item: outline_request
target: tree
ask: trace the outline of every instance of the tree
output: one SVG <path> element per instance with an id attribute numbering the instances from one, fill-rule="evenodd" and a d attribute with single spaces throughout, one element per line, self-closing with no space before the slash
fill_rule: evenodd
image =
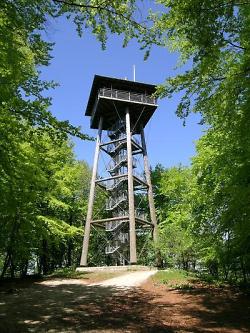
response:
<path id="1" fill-rule="evenodd" d="M 79 129 L 71 125 L 66 121 L 59 121 L 50 113 L 49 108 L 51 100 L 43 96 L 43 91 L 55 87 L 55 82 L 43 82 L 39 77 L 40 75 L 39 66 L 48 66 L 51 58 L 50 54 L 53 44 L 47 42 L 43 39 L 42 34 L 46 29 L 46 25 L 48 17 L 54 18 L 68 13 L 68 17 L 72 16 L 77 26 L 78 33 L 82 34 L 83 28 L 90 27 L 104 47 L 108 30 L 117 33 L 124 33 L 127 40 L 132 32 L 132 26 L 128 23 L 134 8 L 134 1 L 123 2 L 117 1 L 112 5 L 101 5 L 99 1 L 83 2 L 76 2 L 73 7 L 70 2 L 37 0 L 36 2 L 28 0 L 24 1 L 19 0 L 17 1 L 5 0 L 2 5 L 0 19 L 1 35 L 2 37 L 0 42 L 1 50 L 0 61 L 1 59 L 0 81 L 1 87 L 0 110 L 5 110 L 21 121 L 24 119 L 32 125 L 38 125 L 43 128 L 46 127 L 52 128 L 62 134 L 72 134 L 84 139 L 89 137 L 81 133 Z M 119 21 L 115 19 L 119 16 Z"/>
<path id="2" fill-rule="evenodd" d="M 108 33 L 124 34 L 124 45 L 133 37 L 141 38 L 139 31 L 144 28 L 131 18 L 135 8 L 135 1 L 131 0 L 108 3 L 96 0 L 76 2 L 53 0 L 48 1 L 40 0 L 33 1 L 27 0 L 4 0 L 1 7 L 0 18 L 1 37 L 0 42 L 0 59 L 1 63 L 0 74 L 1 95 L 0 100 L 0 148 L 1 158 L 0 162 L 1 232 L 0 241 L 2 268 L 2 277 L 9 268 L 13 277 L 18 272 L 26 273 L 33 255 L 39 258 L 39 270 L 45 273 L 65 260 L 65 248 L 67 248 L 67 264 L 71 265 L 76 255 L 72 245 L 80 231 L 79 227 L 83 222 L 86 205 L 86 181 L 89 177 L 89 170 L 85 163 L 77 163 L 73 158 L 72 149 L 67 142 L 68 134 L 75 135 L 83 139 L 91 139 L 67 121 L 58 121 L 49 110 L 51 99 L 44 97 L 44 92 L 56 86 L 55 82 L 45 82 L 40 79 L 40 67 L 49 65 L 53 44 L 47 42 L 43 38 L 48 18 L 54 18 L 64 15 L 74 20 L 79 35 L 87 28 L 91 29 L 104 48 Z M 79 248 L 79 238 L 76 242 Z M 84 178 L 79 174 L 84 173 Z M 102 199 L 100 195 L 98 201 Z"/>
<path id="3" fill-rule="evenodd" d="M 240 107 L 244 107 L 249 99 L 249 88 L 248 79 L 250 70 L 249 65 L 249 19 L 250 3 L 243 1 L 197 1 L 193 0 L 183 1 L 158 1 L 169 9 L 155 20 L 155 25 L 166 39 L 170 48 L 180 53 L 182 64 L 187 63 L 189 69 L 173 78 L 169 78 L 165 84 L 159 87 L 158 92 L 161 96 L 170 96 L 175 92 L 184 91 L 183 96 L 176 113 L 184 118 L 192 111 L 201 113 L 204 121 L 210 124 L 222 123 L 222 119 L 231 113 L 236 113 Z"/>
<path id="4" fill-rule="evenodd" d="M 153 182 L 157 181 L 157 187 L 155 187 L 156 208 L 159 226 L 159 243 L 157 245 L 167 266 L 183 268 L 184 269 L 190 269 L 195 267 L 196 258 L 196 248 L 194 239 L 191 232 L 192 218 L 192 212 L 189 195 L 195 182 L 190 169 L 182 167 L 174 167 L 169 169 L 165 169 L 160 166 L 156 166 L 155 170 L 152 173 L 152 178 Z"/>
<path id="5" fill-rule="evenodd" d="M 199 141 L 197 145 L 198 154 L 193 159 L 193 170 L 197 177 L 197 185 L 195 195 L 196 209 L 194 212 L 196 222 L 195 229 L 198 238 L 202 237 L 205 242 L 204 248 L 213 255 L 207 256 L 210 263 L 217 266 L 220 274 L 227 278 L 239 275 L 246 281 L 250 266 L 249 245 L 250 236 L 249 221 L 249 178 L 248 174 L 249 166 L 249 135 L 245 135 L 247 130 L 245 123 L 240 126 L 228 128 L 227 133 L 223 130 L 211 129 Z M 241 142 L 244 137 L 245 143 Z M 206 253 L 204 256 L 206 262 Z"/>
<path id="6" fill-rule="evenodd" d="M 240 275 L 246 281 L 249 276 L 249 245 L 250 233 L 248 225 L 249 215 L 249 142 L 250 138 L 249 131 L 250 119 L 248 110 L 250 104 L 249 81 L 250 65 L 249 61 L 250 39 L 250 3 L 246 1 L 198 1 L 194 0 L 182 1 L 164 1 L 158 1 L 168 9 L 159 15 L 151 15 L 155 22 L 155 26 L 170 48 L 180 53 L 180 64 L 185 66 L 185 72 L 168 79 L 158 89 L 158 95 L 162 97 L 171 97 L 173 93 L 182 92 L 182 97 L 177 110 L 177 115 L 185 120 L 190 112 L 196 112 L 201 114 L 202 122 L 206 124 L 208 129 L 204 137 L 197 142 L 197 155 L 194 159 L 192 169 L 196 179 L 196 183 L 192 197 L 193 227 L 192 232 L 196 233 L 197 241 L 203 237 L 204 242 L 199 242 L 199 250 L 201 261 L 211 268 L 211 272 L 227 277 Z"/>
<path id="7" fill-rule="evenodd" d="M 51 139 L 49 134 L 43 133 L 24 123 L 21 131 L 18 121 L 14 118 L 7 117 L 8 123 L 1 122 L 1 133 L 5 135 L 3 142 L 8 142 L 7 146 L 12 149 L 6 152 L 3 145 L 0 173 L 1 201 L 0 207 L 1 213 L 0 221 L 1 225 L 0 250 L 2 258 L 2 277 L 8 272 L 13 276 L 17 274 L 25 275 L 29 267 L 33 271 L 37 258 L 39 271 L 46 273 L 61 265 L 70 265 L 77 262 L 78 255 L 75 250 L 80 247 L 86 210 L 90 174 L 90 170 L 86 163 L 76 161 L 72 152 L 72 145 L 65 141 L 55 141 Z"/>

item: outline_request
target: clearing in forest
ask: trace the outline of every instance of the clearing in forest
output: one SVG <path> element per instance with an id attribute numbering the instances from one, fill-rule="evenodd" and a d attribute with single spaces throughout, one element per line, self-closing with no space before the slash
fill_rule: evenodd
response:
<path id="1" fill-rule="evenodd" d="M 207 284 L 195 279 L 184 278 L 176 275 L 170 276 L 168 272 L 159 272 L 146 280 L 141 286 L 132 286 L 125 288 L 115 285 L 113 278 L 118 279 L 118 274 L 105 272 L 105 276 L 101 273 L 85 273 L 80 278 L 68 279 L 56 277 L 40 281 L 23 281 L 2 285 L 0 291 L 0 333 L 32 332 L 67 333 L 88 332 L 153 332 L 160 333 L 187 332 L 193 333 L 214 332 L 231 333 L 250 332 L 250 326 L 248 318 L 250 302 L 248 298 L 238 290 L 223 286 L 217 286 Z M 120 281 L 124 281 L 124 275 L 135 277 L 135 273 L 120 272 Z M 99 282 L 106 279 L 110 282 Z"/>

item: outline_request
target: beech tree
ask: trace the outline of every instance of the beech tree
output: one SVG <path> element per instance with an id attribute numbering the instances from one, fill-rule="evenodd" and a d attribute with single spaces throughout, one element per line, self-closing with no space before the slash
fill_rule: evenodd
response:
<path id="1" fill-rule="evenodd" d="M 196 180 L 192 196 L 192 221 L 194 236 L 200 245 L 200 252 L 203 262 L 209 265 L 214 274 L 226 277 L 242 277 L 245 281 L 249 279 L 250 269 L 250 249 L 248 244 L 250 239 L 249 221 L 249 160 L 250 156 L 249 145 L 250 136 L 249 132 L 250 118 L 249 114 L 250 96 L 249 82 L 250 66 L 250 1 L 232 1 L 222 0 L 218 1 L 174 0 L 160 0 L 159 3 L 166 7 L 165 11 L 154 13 L 150 16 L 155 22 L 155 26 L 167 46 L 180 54 L 179 67 L 185 66 L 179 75 L 168 78 L 165 83 L 158 87 L 158 96 L 171 98 L 174 93 L 181 93 L 181 99 L 176 112 L 179 117 L 185 121 L 191 112 L 200 113 L 202 123 L 206 125 L 207 131 L 197 144 L 197 155 L 193 158 L 192 169 Z M 204 242 L 198 241 L 204 238 Z"/>
<path id="2" fill-rule="evenodd" d="M 197 154 L 193 159 L 190 168 L 173 168 L 169 170 L 159 167 L 153 172 L 161 238 L 160 246 L 167 263 L 187 268 L 195 261 L 207 268 L 214 276 L 248 280 L 250 273 L 249 185 L 250 143 L 249 89 L 250 59 L 250 1 L 206 0 L 159 0 L 160 11 L 145 13 L 145 19 L 138 20 L 138 2 L 134 0 L 108 2 L 100 0 L 35 0 L 3 0 L 0 13 L 0 90 L 0 215 L 1 231 L 0 240 L 2 276 L 9 272 L 13 277 L 16 273 L 25 274 L 34 258 L 38 259 L 38 269 L 45 273 L 61 265 L 71 265 L 76 261 L 80 245 L 79 237 L 86 209 L 87 182 L 89 171 L 87 165 L 76 161 L 67 138 L 71 134 L 83 139 L 91 139 L 67 121 L 59 121 L 50 112 L 51 99 L 44 97 L 44 92 L 56 86 L 56 82 L 43 82 L 40 77 L 40 67 L 49 65 L 53 44 L 43 40 L 47 19 L 53 19 L 64 15 L 75 22 L 77 33 L 81 36 L 87 28 L 95 35 L 104 49 L 109 33 L 124 35 L 124 47 L 132 38 L 136 38 L 147 57 L 152 45 L 162 45 L 180 54 L 179 67 L 184 66 L 178 75 L 168 78 L 157 90 L 157 96 L 170 98 L 175 93 L 181 93 L 181 99 L 176 111 L 177 115 L 185 122 L 191 112 L 200 113 L 202 123 L 206 125 L 206 133 L 197 143 Z M 93 249 L 90 257 L 97 260 Z M 99 195 L 100 207 L 104 198 Z"/>

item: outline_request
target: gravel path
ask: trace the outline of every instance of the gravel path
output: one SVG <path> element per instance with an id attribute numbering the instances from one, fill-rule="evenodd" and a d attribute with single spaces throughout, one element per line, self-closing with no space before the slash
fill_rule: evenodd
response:
<path id="1" fill-rule="evenodd" d="M 126 287 L 135 287 L 140 285 L 147 280 L 150 276 L 154 275 L 157 271 L 158 270 L 151 270 L 149 271 L 145 271 L 133 272 L 117 277 L 100 282 L 91 284 L 93 287 L 93 285 L 104 286 Z"/>
<path id="2" fill-rule="evenodd" d="M 11 285 L 7 283 L 0 286 L 0 333 L 16 333 L 25 332 L 40 333 L 44 332 L 57 333 L 77 333 L 81 332 L 94 333 L 136 333 L 140 332 L 163 333 L 169 332 L 240 333 L 250 332 L 249 309 L 249 296 L 228 287 L 221 288 L 203 283 L 194 282 L 191 289 L 176 290 L 170 289 L 165 285 L 155 284 L 151 279 L 145 280 L 156 271 L 130 271 L 119 277 L 117 276 L 105 281 L 97 283 L 97 280 L 86 279 L 64 279 L 53 281 L 45 281 L 41 283 L 29 281 L 17 283 L 15 280 Z M 145 281 L 141 287 L 137 285 Z"/>

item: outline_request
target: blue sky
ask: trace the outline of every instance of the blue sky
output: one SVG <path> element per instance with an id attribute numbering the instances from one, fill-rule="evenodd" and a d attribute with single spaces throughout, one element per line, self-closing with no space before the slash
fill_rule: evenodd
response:
<path id="1" fill-rule="evenodd" d="M 166 77 L 175 73 L 174 69 L 177 61 L 177 55 L 169 53 L 166 48 L 154 47 L 148 60 L 143 60 L 144 53 L 135 41 L 130 42 L 127 48 L 122 48 L 122 39 L 118 36 L 110 36 L 105 51 L 101 50 L 101 45 L 90 32 L 85 32 L 82 38 L 77 37 L 74 24 L 64 18 L 60 18 L 56 21 L 49 21 L 46 38 L 50 41 L 55 43 L 51 65 L 47 68 L 42 68 L 42 78 L 49 80 L 54 80 L 61 85 L 48 93 L 53 99 L 51 110 L 60 120 L 69 120 L 73 125 L 81 126 L 84 133 L 95 136 L 96 132 L 89 128 L 89 118 L 84 115 L 93 78 L 95 74 L 120 78 L 133 79 L 132 66 L 136 64 L 136 80 L 152 84 L 161 84 Z M 202 134 L 203 127 L 198 125 L 199 117 L 195 115 L 189 117 L 184 128 L 181 120 L 174 114 L 178 103 L 178 95 L 170 99 L 163 99 L 158 101 L 159 106 L 145 130 L 150 162 L 153 168 L 158 162 L 167 167 L 180 164 L 189 165 L 191 157 L 195 154 L 195 142 Z M 95 143 L 81 140 L 74 138 L 76 155 L 78 159 L 85 159 L 91 166 L 93 157 Z"/>

